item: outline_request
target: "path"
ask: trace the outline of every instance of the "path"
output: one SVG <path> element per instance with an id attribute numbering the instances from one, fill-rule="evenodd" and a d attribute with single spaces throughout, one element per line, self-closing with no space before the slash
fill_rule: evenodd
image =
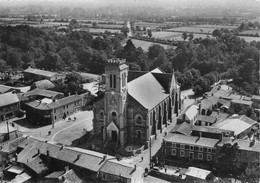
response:
<path id="1" fill-rule="evenodd" d="M 76 122 L 72 125 L 69 126 L 65 128 L 60 130 L 54 134 L 53 135 L 50 141 L 52 141 L 53 142 L 56 136 L 60 133 L 66 131 L 66 130 L 75 126 L 81 123 L 86 122 L 84 123 L 91 121 L 92 121 L 92 117 L 87 117 L 89 118 L 83 119 L 81 120 Z"/>

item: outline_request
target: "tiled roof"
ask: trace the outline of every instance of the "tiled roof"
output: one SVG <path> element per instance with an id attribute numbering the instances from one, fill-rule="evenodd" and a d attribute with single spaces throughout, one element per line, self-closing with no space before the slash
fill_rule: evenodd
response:
<path id="1" fill-rule="evenodd" d="M 214 124 L 213 126 L 217 127 L 217 128 L 225 130 L 229 130 L 234 131 L 234 134 L 237 135 L 241 133 L 254 125 L 258 123 L 257 122 L 249 118 L 244 115 L 242 116 L 237 116 L 231 117 L 227 119 Z"/>
<path id="2" fill-rule="evenodd" d="M 46 172 L 49 170 L 45 163 L 44 163 L 40 157 L 41 156 L 35 156 L 37 157 L 33 158 L 33 160 L 28 163 L 26 163 L 27 166 L 38 175 Z"/>
<path id="3" fill-rule="evenodd" d="M 28 69 L 24 70 L 24 73 L 29 73 L 37 75 L 39 75 L 47 77 L 51 77 L 59 73 L 43 70 L 31 68 L 26 68 Z"/>
<path id="4" fill-rule="evenodd" d="M 54 172 L 53 172 L 45 176 L 44 178 L 55 179 L 57 179 L 66 172 L 62 171 L 56 171 Z"/>
<path id="5" fill-rule="evenodd" d="M 213 105 L 217 104 L 218 100 L 218 98 L 213 96 L 212 96 L 210 97 L 209 97 L 201 101 L 201 109 L 208 109 L 212 107 Z"/>
<path id="6" fill-rule="evenodd" d="M 49 110 L 55 108 L 60 107 L 65 105 L 79 100 L 83 98 L 82 97 L 81 95 L 72 95 L 67 97 L 54 101 L 56 102 L 49 103 L 49 104 L 38 101 L 37 100 L 35 101 L 30 102 L 25 105 L 27 105 L 33 108 L 35 108 L 43 110 Z"/>
<path id="7" fill-rule="evenodd" d="M 107 174 L 120 176 L 126 178 L 131 178 L 134 171 L 136 171 L 134 167 L 134 166 L 124 163 L 120 162 L 116 160 L 109 160 L 107 161 L 106 161 L 102 167 L 101 166 L 100 172 L 107 173 Z"/>
<path id="8" fill-rule="evenodd" d="M 187 122 L 183 122 L 183 123 L 175 125 L 173 129 L 170 131 L 174 133 L 179 133 L 184 135 L 188 135 L 191 134 L 192 130 L 192 125 L 188 124 Z"/>
<path id="9" fill-rule="evenodd" d="M 211 117 L 213 117 L 217 118 L 217 122 L 219 120 L 225 119 L 230 115 L 227 113 L 221 112 L 213 111 L 211 115 Z"/>
<path id="10" fill-rule="evenodd" d="M 260 153 L 260 143 L 256 140 L 255 144 L 253 145 L 251 144 L 252 142 L 248 140 L 239 139 L 223 138 L 223 140 L 217 145 L 221 147 L 222 146 L 225 144 L 230 143 L 232 145 L 236 143 L 238 143 L 239 149 L 248 151 L 252 151 Z"/>
<path id="11" fill-rule="evenodd" d="M 62 93 L 49 90 L 39 89 L 40 88 L 35 88 L 35 89 L 22 94 L 22 96 L 28 97 L 38 95 L 50 98 L 52 98 L 58 95 L 60 95 L 64 96 L 64 94 Z"/>
<path id="12" fill-rule="evenodd" d="M 254 100 L 260 100 L 260 95 L 253 95 L 252 98 Z"/>
<path id="13" fill-rule="evenodd" d="M 189 120 L 191 120 L 197 115 L 199 111 L 198 112 L 199 107 L 196 105 L 191 105 L 184 113 Z"/>
<path id="14" fill-rule="evenodd" d="M 198 126 L 194 125 L 192 127 L 194 132 L 195 131 L 208 133 L 211 133 L 220 134 L 224 132 L 232 132 L 229 130 L 219 129 L 219 128 L 212 126 Z"/>
<path id="15" fill-rule="evenodd" d="M 232 101 L 231 99 L 231 103 L 235 103 L 245 105 L 251 106 L 253 103 L 252 101 L 240 100 L 233 99 Z"/>
<path id="16" fill-rule="evenodd" d="M 86 181 L 83 181 L 83 178 L 82 180 L 78 174 L 80 173 L 76 173 L 76 170 L 75 172 L 72 168 L 71 170 L 67 171 L 63 176 L 65 180 L 64 179 L 64 183 L 82 183 Z"/>
<path id="17" fill-rule="evenodd" d="M 19 99 L 16 94 L 11 93 L 13 92 L 7 92 L 9 93 L 0 94 L 0 107 L 5 106 L 12 104 L 18 103 L 19 101 Z"/>
<path id="18" fill-rule="evenodd" d="M 0 94 L 6 93 L 7 92 L 15 88 L 9 86 L 3 85 L 0 84 Z"/>
<path id="19" fill-rule="evenodd" d="M 215 123 L 217 119 L 215 117 L 203 115 L 199 115 L 197 120 L 199 121 L 211 123 Z"/>
<path id="20" fill-rule="evenodd" d="M 4 142 L 0 144 L 1 149 L 0 151 L 3 152 L 9 153 L 9 154 L 13 152 L 17 149 L 18 145 L 25 140 L 25 137 L 18 137 L 18 138 Z"/>
<path id="21" fill-rule="evenodd" d="M 50 89 L 55 87 L 55 85 L 50 81 L 46 79 L 44 80 L 37 81 L 32 84 L 31 89 L 39 88 L 40 89 Z"/>
<path id="22" fill-rule="evenodd" d="M 128 83 L 128 94 L 134 98 L 137 101 L 144 107 L 149 110 L 153 108 L 160 103 L 169 96 L 166 92 L 163 87 L 153 75 L 150 71 L 149 73 L 146 74 L 139 77 L 140 78 L 135 79 Z"/>
<path id="23" fill-rule="evenodd" d="M 165 141 L 177 143 L 193 145 L 199 146 L 210 147 L 215 147 L 219 140 L 218 139 L 206 138 L 204 137 L 188 136 L 178 134 L 170 133 L 164 138 Z"/>
<path id="24" fill-rule="evenodd" d="M 229 102 L 229 101 L 221 98 L 221 99 L 218 100 L 218 104 L 219 103 L 223 105 Z"/>

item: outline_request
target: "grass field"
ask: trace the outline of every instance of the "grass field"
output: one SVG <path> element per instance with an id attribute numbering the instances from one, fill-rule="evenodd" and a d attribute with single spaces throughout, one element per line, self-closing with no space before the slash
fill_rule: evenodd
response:
<path id="1" fill-rule="evenodd" d="M 211 28 L 205 27 L 207 28 L 201 27 L 180 27 L 176 28 L 169 29 L 170 31 L 185 32 L 201 33 L 209 33 L 211 34 L 215 29 L 216 28 Z"/>
<path id="2" fill-rule="evenodd" d="M 153 32 L 153 37 L 168 40 L 166 39 L 171 39 L 179 41 L 183 41 L 182 34 L 183 33 L 175 32 L 166 32 L 163 31 L 159 32 Z M 204 38 L 208 37 L 207 34 L 194 34 L 194 39 L 197 38 Z M 212 37 L 210 34 L 209 37 Z"/>
<path id="3" fill-rule="evenodd" d="M 108 31 L 112 33 L 119 33 L 122 31 L 118 29 L 99 29 L 89 28 L 89 31 L 93 33 L 105 33 L 103 32 Z"/>
<path id="4" fill-rule="evenodd" d="M 240 33 L 241 34 L 246 34 L 250 35 L 250 34 L 254 35 L 258 33 L 259 34 L 260 34 L 260 30 L 258 29 L 254 30 L 247 30 Z"/>
<path id="5" fill-rule="evenodd" d="M 131 39 L 136 48 L 141 47 L 144 51 L 148 51 L 148 49 L 151 45 L 156 44 L 158 43 L 155 43 L 141 40 L 133 39 Z M 159 44 L 160 45 L 166 49 L 168 46 L 169 48 L 169 45 Z M 125 46 L 125 44 L 122 45 Z M 174 48 L 176 48 L 175 46 Z"/>
<path id="6" fill-rule="evenodd" d="M 234 25 L 230 26 L 232 25 L 213 25 L 203 24 L 201 25 L 195 25 L 195 27 L 204 28 L 210 28 L 217 29 L 226 28 L 230 30 L 235 29 L 239 26 L 237 25 L 238 26 Z"/>
<path id="7" fill-rule="evenodd" d="M 260 41 L 260 37 L 256 37 L 242 36 L 237 36 L 244 39 L 246 39 L 244 40 L 248 42 L 255 41 Z"/>

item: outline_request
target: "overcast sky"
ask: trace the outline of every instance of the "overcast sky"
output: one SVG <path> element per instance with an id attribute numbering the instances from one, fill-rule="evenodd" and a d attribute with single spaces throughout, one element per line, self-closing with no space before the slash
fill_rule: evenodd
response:
<path id="1" fill-rule="evenodd" d="M 78 6 L 82 5 L 91 4 L 95 5 L 102 6 L 110 4 L 121 5 L 127 6 L 128 5 L 138 5 L 140 4 L 150 6 L 154 5 L 155 6 L 164 6 L 166 7 L 170 5 L 199 6 L 211 6 L 209 5 L 216 6 L 243 6 L 254 5 L 257 1 L 260 6 L 260 0 L 0 0 L 1 5 L 20 5 L 37 4 L 37 3 L 51 6 L 52 5 L 61 5 L 65 6 L 67 5 Z"/>

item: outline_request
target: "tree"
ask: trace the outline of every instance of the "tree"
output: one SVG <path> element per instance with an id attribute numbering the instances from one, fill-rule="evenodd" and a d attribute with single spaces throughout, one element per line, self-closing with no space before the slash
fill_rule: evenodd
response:
<path id="1" fill-rule="evenodd" d="M 92 27 L 97 28 L 97 22 L 93 22 L 92 25 Z"/>
<path id="2" fill-rule="evenodd" d="M 127 37 L 130 30 L 129 29 L 129 28 L 124 26 L 121 30 L 121 31 L 125 37 Z"/>
<path id="3" fill-rule="evenodd" d="M 129 70 L 140 71 L 141 71 L 141 69 L 139 65 L 135 63 L 128 63 L 129 67 Z"/>
<path id="4" fill-rule="evenodd" d="M 220 38 L 221 36 L 221 31 L 219 29 L 215 29 L 212 33 L 212 36 L 215 37 Z"/>
<path id="5" fill-rule="evenodd" d="M 182 37 L 185 41 L 188 37 L 188 36 L 187 32 L 183 32 Z"/>
<path id="6" fill-rule="evenodd" d="M 238 174 L 238 168 L 239 170 L 238 163 L 238 151 L 239 147 L 237 143 L 232 144 L 228 143 L 222 146 L 218 154 L 216 162 L 216 167 L 217 171 L 223 175 L 234 174 L 232 175 Z"/>
<path id="7" fill-rule="evenodd" d="M 194 34 L 193 33 L 189 33 L 188 38 L 189 36 L 189 40 L 192 40 L 194 38 Z"/>
<path id="8" fill-rule="evenodd" d="M 148 29 L 147 32 L 150 39 L 153 35 L 151 29 Z"/>
<path id="9" fill-rule="evenodd" d="M 75 19 L 71 19 L 70 24 L 69 22 L 69 27 L 73 29 L 76 28 L 80 27 L 79 26 L 79 24 L 77 20 Z"/>

